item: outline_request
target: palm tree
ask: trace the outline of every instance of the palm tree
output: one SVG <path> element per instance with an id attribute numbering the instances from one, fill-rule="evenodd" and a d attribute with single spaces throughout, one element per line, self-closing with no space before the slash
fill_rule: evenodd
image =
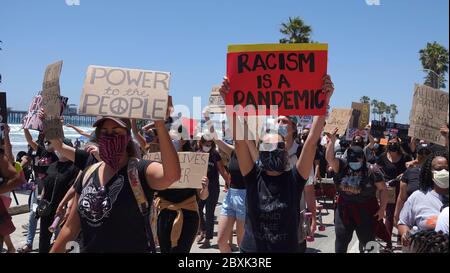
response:
<path id="1" fill-rule="evenodd" d="M 304 21 L 299 17 L 289 17 L 289 22 L 281 24 L 280 32 L 288 37 L 280 39 L 280 43 L 286 44 L 287 43 L 310 43 L 312 42 L 310 38 L 312 32 L 312 28 L 304 23 Z"/>
<path id="2" fill-rule="evenodd" d="M 390 117 L 391 112 L 391 108 L 390 105 L 386 105 L 385 112 L 387 119 L 388 122 Z"/>
<path id="3" fill-rule="evenodd" d="M 381 101 L 380 103 L 379 101 L 378 108 L 378 112 L 380 120 L 383 118 L 385 113 L 386 113 L 387 107 L 386 103 Z"/>
<path id="4" fill-rule="evenodd" d="M 398 111 L 396 104 L 391 104 L 390 106 L 389 104 L 390 111 L 390 115 L 391 121 L 395 123 L 395 119 L 396 115 L 398 115 L 399 112 Z"/>
<path id="5" fill-rule="evenodd" d="M 372 109 L 372 113 L 374 117 L 373 118 L 375 121 L 376 117 L 375 115 L 378 114 L 379 110 L 378 106 L 379 102 L 375 99 L 374 98 L 371 102 Z"/>
<path id="6" fill-rule="evenodd" d="M 449 57 L 449 53 L 448 49 L 441 45 L 436 42 L 431 43 L 427 43 L 427 47 L 419 51 L 420 56 L 420 60 L 422 64 L 424 71 L 429 72 L 425 79 L 425 85 L 427 85 L 437 89 L 442 88 L 446 89 L 446 75 L 448 72 Z"/>
<path id="7" fill-rule="evenodd" d="M 369 103 L 370 103 L 371 99 L 370 101 L 370 97 L 366 96 L 364 96 L 360 98 L 360 102 L 362 103 L 366 103 L 364 104 Z"/>

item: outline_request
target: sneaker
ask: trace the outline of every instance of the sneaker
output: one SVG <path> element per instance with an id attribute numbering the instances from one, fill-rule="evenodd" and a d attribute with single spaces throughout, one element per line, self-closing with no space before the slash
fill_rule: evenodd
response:
<path id="1" fill-rule="evenodd" d="M 201 233 L 197 238 L 197 244 L 201 244 L 205 238 L 205 234 L 203 233 Z"/>
<path id="2" fill-rule="evenodd" d="M 29 226 L 29 224 L 24 224 L 21 226 L 24 230 L 28 230 Z"/>
<path id="3" fill-rule="evenodd" d="M 203 244 L 202 244 L 198 247 L 201 249 L 206 249 L 211 248 L 211 245 L 209 240 L 208 239 L 204 241 Z"/>
<path id="4" fill-rule="evenodd" d="M 30 253 L 32 251 L 32 247 L 28 245 L 26 245 L 16 251 L 19 253 Z"/>

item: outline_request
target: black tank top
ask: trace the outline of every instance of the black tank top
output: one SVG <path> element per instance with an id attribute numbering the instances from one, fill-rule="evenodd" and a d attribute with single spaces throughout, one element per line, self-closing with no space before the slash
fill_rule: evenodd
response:
<path id="1" fill-rule="evenodd" d="M 231 183 L 230 188 L 237 189 L 246 189 L 244 181 L 244 179 L 240 170 L 238 162 L 237 157 L 234 151 L 233 151 L 231 155 L 230 160 L 228 166 L 229 172 L 231 176 Z"/>

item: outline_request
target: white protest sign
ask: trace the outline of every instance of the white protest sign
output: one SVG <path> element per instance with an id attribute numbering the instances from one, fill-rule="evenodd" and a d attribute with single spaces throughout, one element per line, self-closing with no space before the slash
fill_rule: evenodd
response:
<path id="1" fill-rule="evenodd" d="M 209 103 L 208 107 L 209 113 L 214 114 L 222 114 L 226 112 L 226 108 L 225 103 L 219 91 L 220 90 L 220 86 L 213 86 L 211 94 L 209 98 Z"/>
<path id="2" fill-rule="evenodd" d="M 150 120 L 165 120 L 168 106 L 168 95 L 170 84 L 171 73 L 143 70 L 95 66 L 89 66 L 87 72 L 82 93 L 79 112 L 84 115 L 105 116 L 111 116 L 125 118 L 132 118 Z"/>
<path id="3" fill-rule="evenodd" d="M 413 97 L 413 105 L 410 114 L 410 126 L 408 135 L 414 137 L 445 146 L 445 138 L 441 135 L 440 130 L 441 127 L 447 124 L 449 104 L 449 94 L 440 90 L 434 89 L 430 87 L 416 84 Z"/>
<path id="4" fill-rule="evenodd" d="M 43 121 L 43 128 L 46 138 L 46 139 L 63 138 L 64 136 L 61 119 L 61 108 L 62 106 L 61 101 L 59 80 L 62 68 L 63 61 L 58 62 L 47 66 L 44 77 L 43 85 L 42 98 L 42 106 L 44 110 L 45 114 L 45 118 Z"/>
<path id="5" fill-rule="evenodd" d="M 181 170 L 181 176 L 180 180 L 173 183 L 169 189 L 186 189 L 184 188 L 201 189 L 202 187 L 202 180 L 207 174 L 208 165 L 209 157 L 209 153 L 180 152 L 178 153 Z M 149 153 L 144 156 L 144 159 L 152 161 L 161 162 L 161 153 Z"/>

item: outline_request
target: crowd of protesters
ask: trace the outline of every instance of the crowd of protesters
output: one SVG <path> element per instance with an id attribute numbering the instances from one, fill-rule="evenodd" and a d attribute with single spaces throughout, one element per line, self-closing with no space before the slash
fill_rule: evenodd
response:
<path id="1" fill-rule="evenodd" d="M 8 126 L 5 126 L 0 153 L 0 246 L 5 242 L 8 252 L 32 252 L 38 222 L 40 222 L 39 253 L 66 252 L 69 242 L 78 242 L 81 252 L 91 253 L 120 252 L 135 252 L 189 253 L 194 243 L 201 244 L 200 248 L 210 248 L 214 233 L 215 218 L 218 218 L 218 248 L 223 253 L 231 252 L 233 233 L 237 233 L 237 243 L 242 253 L 269 252 L 305 252 L 307 248 L 306 235 L 316 233 L 317 203 L 315 191 L 323 178 L 333 178 L 335 189 L 334 201 L 335 252 L 346 253 L 355 231 L 358 238 L 360 251 L 364 253 L 367 243 L 378 239 L 386 241 L 386 252 L 400 244 L 411 252 L 448 252 L 448 124 L 443 126 L 441 133 L 447 141 L 446 147 L 416 139 L 401 138 L 395 135 L 388 135 L 387 145 L 380 144 L 380 138 L 371 136 L 369 124 L 366 128 L 367 138 L 359 134 L 349 141 L 333 132 L 323 133 L 326 116 L 316 116 L 309 128 L 300 128 L 296 116 L 279 116 L 274 119 L 274 130 L 268 127 L 258 138 L 240 138 L 236 136 L 250 134 L 248 122 L 227 111 L 229 139 L 218 136 L 213 126 L 207 126 L 209 130 L 200 132 L 195 141 L 189 130 L 171 118 L 169 109 L 166 120 L 152 122 L 140 128 L 135 120 L 111 117 L 100 117 L 93 125 L 95 132 L 91 135 L 71 125 L 81 136 L 90 138 L 82 148 L 78 140 L 74 145 L 70 139 L 49 139 L 41 132 L 37 139 L 33 139 L 29 131 L 23 130 L 30 150 L 13 155 Z M 169 187 L 180 179 L 181 171 L 177 152 L 209 153 L 207 174 L 202 180 L 202 189 L 174 189 Z M 10 192 L 27 184 L 30 193 L 26 243 L 16 249 L 9 236 L 16 229 L 8 210 L 11 203 Z M 334 91 L 334 86 L 329 76 L 324 76 L 322 89 L 328 106 Z M 219 216 L 215 214 L 220 192 L 220 176 L 225 181 L 226 191 Z M 161 153 L 161 163 L 142 159 L 146 153 Z M 219 92 L 224 98 L 230 91 L 229 81 L 225 78 Z M 398 241 L 392 242 L 394 226 L 398 229 Z M 436 242 L 437 245 L 426 245 L 425 240 Z M 205 113 L 204 119 L 208 124 L 211 118 Z M 42 110 L 39 117 L 44 118 L 46 114 Z M 309 212 L 312 220 L 304 215 Z"/>

